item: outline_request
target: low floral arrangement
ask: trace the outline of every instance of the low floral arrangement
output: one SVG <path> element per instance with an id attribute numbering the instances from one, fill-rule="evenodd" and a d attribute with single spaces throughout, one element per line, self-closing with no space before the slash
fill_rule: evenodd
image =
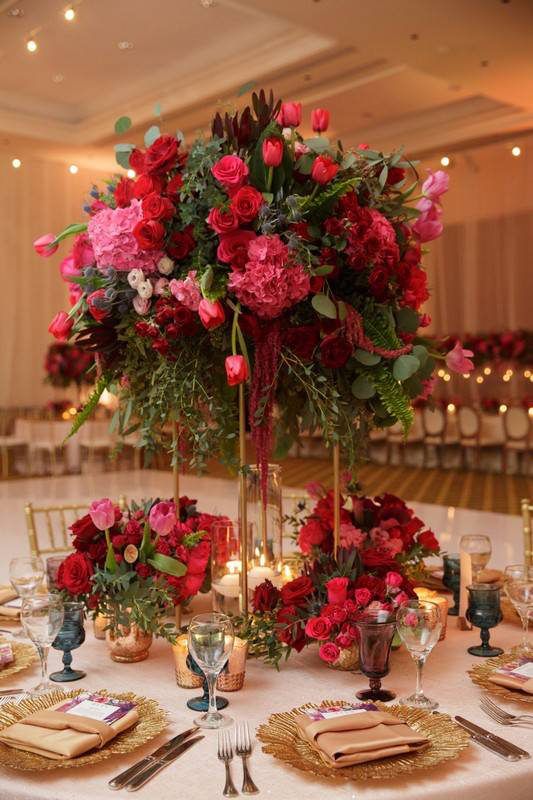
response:
<path id="1" fill-rule="evenodd" d="M 178 514 L 173 501 L 147 501 L 140 505 L 134 504 L 123 512 L 108 499 L 93 501 L 89 513 L 75 522 L 71 527 L 75 552 L 65 558 L 59 568 L 56 583 L 66 599 L 83 600 L 89 610 L 107 617 L 112 630 L 134 623 L 142 630 L 173 640 L 176 634 L 175 626 L 164 621 L 165 614 L 176 605 L 185 602 L 200 591 L 207 579 L 210 550 L 210 529 L 216 517 L 197 512 L 196 501 L 181 496 Z"/>
<path id="2" fill-rule="evenodd" d="M 250 652 L 278 668 L 281 660 L 288 658 L 293 650 L 299 652 L 307 645 L 318 642 L 320 659 L 334 666 L 342 657 L 343 651 L 351 650 L 357 645 L 358 633 L 354 623 L 359 615 L 367 609 L 377 609 L 388 613 L 406 604 L 414 594 L 410 581 L 403 575 L 399 566 L 389 570 L 388 563 L 368 569 L 363 566 L 359 552 L 356 547 L 340 548 L 336 561 L 330 554 L 320 553 L 315 560 L 306 564 L 302 575 L 286 584 L 279 590 L 268 580 L 256 587 L 252 601 L 253 613 L 240 621 L 240 636 L 249 640 Z"/>
<path id="3" fill-rule="evenodd" d="M 49 257 L 65 237 L 75 235 L 73 252 L 61 263 L 61 276 L 68 281 L 72 308 L 58 313 L 48 329 L 59 339 L 74 338 L 80 347 L 96 355 L 100 375 L 95 392 L 74 425 L 78 428 L 95 407 L 105 387 L 121 396 L 116 422 L 124 434 L 140 428 L 141 445 L 149 451 L 165 443 L 161 428 L 177 419 L 192 467 L 217 454 L 231 463 L 239 425 L 235 386 L 246 383 L 248 417 L 263 478 L 275 437 L 280 456 L 304 430 L 320 429 L 328 445 L 339 442 L 346 463 L 354 465 L 371 426 L 385 427 L 399 421 L 407 433 L 413 418 L 412 399 L 429 393 L 435 363 L 445 355 L 422 335 L 430 320 L 420 309 L 429 296 L 426 274 L 421 264 L 423 245 L 441 235 L 441 200 L 449 185 L 444 171 L 431 172 L 421 181 L 415 164 L 399 150 L 386 155 L 363 144 L 350 149 L 327 138 L 329 111 L 316 108 L 312 113 L 313 136 L 305 139 L 298 130 L 302 114 L 301 103 L 276 101 L 261 90 L 241 112 L 214 116 L 211 136 L 185 144 L 182 135 L 165 134 L 154 124 L 146 133 L 144 147 L 122 142 L 114 146 L 120 166 L 135 171 L 136 178 L 114 177 L 103 192 L 94 187 L 88 207 L 89 222 L 71 225 L 58 235 L 46 234 L 33 243 L 39 255 Z M 446 358 L 449 368 L 464 372 L 472 368 L 458 341 Z M 132 126 L 130 118 L 120 117 L 115 130 L 120 135 Z M 174 459 L 183 460 L 183 453 L 174 442 Z"/>
<path id="4" fill-rule="evenodd" d="M 509 361 L 528 366 L 533 366 L 533 331 L 516 330 L 473 335 L 468 334 L 462 337 L 464 342 L 464 347 L 472 352 L 472 357 L 476 367 L 492 362 L 496 363 Z M 444 347 L 448 348 L 454 344 L 457 339 L 457 336 L 448 336 L 444 341 Z"/>
<path id="5" fill-rule="evenodd" d="M 89 384 L 94 383 L 95 379 L 94 370 L 89 372 L 94 365 L 94 356 L 76 345 L 58 342 L 50 345 L 45 356 L 44 367 L 46 374 L 45 381 L 55 387 L 67 388 L 74 383 L 79 387 L 84 383 Z"/>

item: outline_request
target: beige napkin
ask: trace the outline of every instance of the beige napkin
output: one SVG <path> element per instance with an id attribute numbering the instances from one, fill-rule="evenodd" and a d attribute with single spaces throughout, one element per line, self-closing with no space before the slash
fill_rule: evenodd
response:
<path id="1" fill-rule="evenodd" d="M 504 574 L 500 570 L 490 569 L 483 569 L 478 573 L 477 580 L 478 583 L 485 583 L 490 584 L 503 583 Z"/>
<path id="2" fill-rule="evenodd" d="M 533 695 L 533 678 L 528 678 L 511 675 L 513 674 L 496 671 L 488 677 L 490 682 L 518 691 Z"/>
<path id="3" fill-rule="evenodd" d="M 0 587 L 0 616 L 2 616 L 19 619 L 20 615 L 20 609 L 6 607 L 4 604 L 16 599 L 18 595 L 11 587 Z"/>
<path id="4" fill-rule="evenodd" d="M 339 768 L 384 758 L 418 751 L 428 745 L 429 741 L 393 715 L 379 711 L 362 711 L 316 721 L 305 714 L 300 714 L 295 718 L 300 736 L 308 741 L 328 766 Z"/>
<path id="5" fill-rule="evenodd" d="M 0 741 L 14 748 L 32 752 L 52 759 L 73 758 L 93 749 L 101 748 L 119 734 L 134 725 L 140 719 L 136 708 L 131 709 L 126 715 L 109 724 L 89 717 L 56 711 L 58 707 L 66 705 L 64 699 L 47 710 L 37 712 L 0 731 Z"/>

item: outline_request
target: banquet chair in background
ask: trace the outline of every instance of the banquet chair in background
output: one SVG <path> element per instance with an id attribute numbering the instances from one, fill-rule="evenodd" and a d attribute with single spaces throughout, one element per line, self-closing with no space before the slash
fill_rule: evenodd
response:
<path id="1" fill-rule="evenodd" d="M 398 450 L 399 463 L 402 467 L 407 461 L 407 456 L 408 452 L 423 443 L 423 434 L 418 413 L 414 420 L 413 425 L 407 437 L 404 436 L 403 429 L 400 423 L 396 423 L 386 429 L 386 439 L 387 449 L 386 460 L 390 465 L 392 462 L 394 449 Z"/>
<path id="2" fill-rule="evenodd" d="M 59 474 L 63 474 L 66 470 L 63 445 L 65 434 L 63 427 L 57 424 L 53 419 L 32 420 L 29 422 L 30 426 L 30 441 L 29 446 L 32 465 L 32 472 L 35 472 L 33 466 L 37 460 L 42 457 L 44 470 L 46 468 L 46 460 L 48 460 L 49 466 L 49 471 L 51 475 Z"/>
<path id="3" fill-rule="evenodd" d="M 448 423 L 447 414 L 442 408 L 436 407 L 432 409 L 425 407 L 421 409 L 421 417 L 423 433 L 423 442 L 424 446 L 423 455 L 423 467 L 429 467 L 429 455 L 432 448 L 434 450 L 438 468 L 442 467 L 444 463 L 444 451 L 449 448 L 457 444 L 457 439 L 447 435 L 447 427 Z"/>
<path id="4" fill-rule="evenodd" d="M 104 469 L 109 463 L 112 451 L 114 447 L 114 440 L 109 430 L 109 424 L 107 420 L 90 420 L 84 424 L 79 433 L 80 455 L 80 460 L 83 472 L 83 466 L 86 462 L 89 472 L 93 472 L 100 461 Z"/>
<path id="5" fill-rule="evenodd" d="M 15 460 L 18 455 L 24 458 L 26 475 L 30 473 L 29 442 L 28 438 L 26 420 L 16 418 L 13 423 L 13 429 L 11 433 L 3 423 L 2 425 L 0 439 L 0 455 L 1 477 L 6 480 L 9 477 L 11 456 L 13 465 Z"/>
<path id="6" fill-rule="evenodd" d="M 524 562 L 526 565 L 533 566 L 533 512 L 533 503 L 527 498 L 523 498 L 521 501 L 521 508 L 523 525 L 524 547 Z"/>
<path id="7" fill-rule="evenodd" d="M 529 463 L 529 459 L 531 451 L 531 419 L 527 411 L 520 406 L 510 406 L 503 415 L 503 423 L 505 438 L 503 449 L 503 472 L 507 473 L 509 457 L 510 452 L 515 453 L 517 462 L 517 471 L 526 474 Z"/>

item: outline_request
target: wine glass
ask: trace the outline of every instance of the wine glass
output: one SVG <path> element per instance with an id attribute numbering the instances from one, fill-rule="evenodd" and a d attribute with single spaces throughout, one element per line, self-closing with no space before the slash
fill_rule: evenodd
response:
<path id="1" fill-rule="evenodd" d="M 509 599 L 520 616 L 523 628 L 522 640 L 519 648 L 519 652 L 524 655 L 533 655 L 533 648 L 529 642 L 528 629 L 529 619 L 529 615 L 533 613 L 533 566 L 521 564 L 507 566 L 504 571 L 504 589 Z"/>
<path id="2" fill-rule="evenodd" d="M 389 673 L 389 656 L 395 629 L 395 619 L 394 615 L 382 610 L 372 611 L 367 609 L 355 622 L 359 635 L 360 668 L 362 673 L 369 678 L 370 689 L 357 692 L 358 699 L 371 701 L 380 700 L 385 702 L 394 699 L 396 695 L 392 692 L 381 687 L 381 679 Z"/>
<path id="3" fill-rule="evenodd" d="M 31 556 L 29 557 L 19 557 L 11 559 L 9 566 L 9 576 L 12 587 L 19 597 L 23 599 L 30 596 L 34 595 L 36 590 L 41 584 L 43 580 L 45 572 L 44 564 L 41 558 L 37 556 Z M 19 630 L 13 632 L 13 637 L 25 639 L 24 632 Z"/>
<path id="4" fill-rule="evenodd" d="M 218 675 L 226 664 L 233 649 L 234 639 L 234 633 L 231 621 L 226 615 L 215 612 L 196 615 L 190 622 L 188 632 L 188 645 L 190 653 L 206 677 L 209 694 L 209 707 L 206 713 L 195 719 L 195 724 L 203 728 L 220 728 L 232 724 L 233 720 L 219 713 L 216 702 L 216 682 Z"/>
<path id="5" fill-rule="evenodd" d="M 49 648 L 62 627 L 64 615 L 63 603 L 61 597 L 57 594 L 28 596 L 23 599 L 21 614 L 21 622 L 29 638 L 36 646 L 41 661 L 41 682 L 31 690 L 32 694 L 39 695 L 56 688 L 49 680 L 47 664 Z"/>
<path id="6" fill-rule="evenodd" d="M 413 694 L 405 698 L 401 702 L 414 707 L 432 710 L 438 707 L 438 703 L 425 695 L 422 688 L 422 675 L 423 667 L 431 651 L 439 639 L 442 626 L 440 611 L 437 605 L 429 601 L 414 601 L 397 610 L 396 626 L 399 634 L 416 664 L 417 670 L 416 690 Z"/>
<path id="7" fill-rule="evenodd" d="M 460 549 L 470 555 L 472 570 L 472 583 L 480 583 L 479 574 L 486 566 L 490 559 L 492 551 L 491 541 L 489 537 L 485 535 L 463 535 L 460 540 Z"/>
<path id="8" fill-rule="evenodd" d="M 500 606 L 500 587 L 495 584 L 488 584 L 478 583 L 466 587 L 469 595 L 468 602 L 468 607 L 465 615 L 467 620 L 473 625 L 480 628 L 481 645 L 474 645 L 466 649 L 472 655 L 480 657 L 493 657 L 504 654 L 502 648 L 490 646 L 490 629 L 498 625 L 502 618 L 502 614 Z"/>

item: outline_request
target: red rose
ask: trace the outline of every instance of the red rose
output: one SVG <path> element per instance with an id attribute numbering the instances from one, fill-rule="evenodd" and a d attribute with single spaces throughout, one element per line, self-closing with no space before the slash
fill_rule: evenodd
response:
<path id="1" fill-rule="evenodd" d="M 56 580 L 57 585 L 59 589 L 63 589 L 74 595 L 78 595 L 88 593 L 91 588 L 91 578 L 94 572 L 92 562 L 84 553 L 76 552 L 66 557 L 64 561 L 60 564 Z"/>
<path id="2" fill-rule="evenodd" d="M 289 349 L 299 358 L 303 361 L 310 361 L 319 342 L 319 331 L 317 327 L 313 325 L 301 325 L 303 326 L 292 327 L 287 330 L 285 334 L 285 346 Z"/>
<path id="3" fill-rule="evenodd" d="M 142 199 L 151 193 L 161 193 L 163 186 L 163 181 L 158 176 L 140 175 L 135 182 L 133 188 L 133 194 L 136 199 Z"/>
<path id="4" fill-rule="evenodd" d="M 256 234 L 252 231 L 246 230 L 237 230 L 221 236 L 217 251 L 217 259 L 224 263 L 231 263 L 233 267 L 242 269 L 248 259 L 248 245 L 250 241 L 256 238 Z"/>
<path id="5" fill-rule="evenodd" d="M 70 527 L 73 537 L 73 547 L 77 550 L 84 551 L 96 536 L 100 536 L 101 532 L 96 528 L 89 514 L 87 514 L 75 521 Z"/>
<path id="6" fill-rule="evenodd" d="M 134 235 L 140 248 L 148 251 L 161 249 L 165 233 L 165 229 L 161 222 L 151 219 L 139 221 L 133 230 Z"/>
<path id="7" fill-rule="evenodd" d="M 284 148 L 284 144 L 281 138 L 275 136 L 271 136 L 264 139 L 262 145 L 262 156 L 264 164 L 268 167 L 278 167 L 281 163 L 283 156 Z"/>
<path id="8" fill-rule="evenodd" d="M 417 541 L 418 544 L 425 549 L 431 551 L 439 551 L 439 543 L 432 531 L 426 530 L 419 534 Z"/>
<path id="9" fill-rule="evenodd" d="M 320 344 L 320 356 L 321 362 L 324 367 L 333 369 L 343 367 L 351 356 L 352 352 L 352 347 L 348 341 L 340 334 L 334 333 L 325 337 Z"/>
<path id="10" fill-rule="evenodd" d="M 300 576 L 300 577 L 284 585 L 281 590 L 281 599 L 284 605 L 302 605 L 307 597 L 312 593 L 313 589 L 312 581 L 306 576 Z"/>
<path id="11" fill-rule="evenodd" d="M 329 618 L 324 616 L 310 618 L 308 621 L 305 628 L 305 632 L 308 637 L 318 640 L 328 640 L 332 628 L 332 624 Z"/>
<path id="12" fill-rule="evenodd" d="M 358 605 L 365 607 L 369 604 L 372 599 L 372 595 L 369 589 L 364 587 L 362 587 L 355 590 L 355 600 Z"/>
<path id="13" fill-rule="evenodd" d="M 235 192 L 239 188 L 245 183 L 249 174 L 249 169 L 245 162 L 238 156 L 234 155 L 225 155 L 212 167 L 211 171 L 216 180 L 220 182 L 229 193 Z"/>
<path id="14" fill-rule="evenodd" d="M 361 589 L 366 589 L 370 592 L 372 599 L 378 599 L 383 600 L 386 593 L 386 587 L 384 581 L 378 578 L 368 574 L 363 574 L 356 580 L 356 592 Z"/>
<path id="15" fill-rule="evenodd" d="M 142 199 L 142 210 L 144 219 L 161 220 L 166 220 L 171 219 L 175 211 L 174 205 L 172 203 L 169 199 L 154 192 L 151 192 Z"/>
<path id="16" fill-rule="evenodd" d="M 320 185 L 324 185 L 330 182 L 336 175 L 339 169 L 339 165 L 328 155 L 320 155 L 314 161 L 311 170 L 311 176 L 314 181 Z"/>
<path id="17" fill-rule="evenodd" d="M 91 293 L 87 298 L 88 310 L 92 317 L 99 322 L 109 315 L 108 309 L 99 307 L 100 303 L 94 301 L 103 301 L 105 298 L 105 290 L 102 288 Z"/>
<path id="18" fill-rule="evenodd" d="M 172 234 L 167 248 L 169 256 L 176 260 L 181 260 L 186 258 L 196 246 L 196 242 L 192 233 L 192 226 L 189 226 L 182 231 L 177 231 Z"/>
<path id="19" fill-rule="evenodd" d="M 115 191 L 115 201 L 117 206 L 123 208 L 129 206 L 133 196 L 134 182 L 128 178 L 121 178 L 121 179 L 116 186 Z"/>
<path id="20" fill-rule="evenodd" d="M 268 579 L 254 589 L 252 601 L 252 605 L 254 612 L 269 612 L 274 610 L 280 598 L 280 592 Z"/>
<path id="21" fill-rule="evenodd" d="M 145 153 L 141 150 L 137 148 L 134 148 L 131 153 L 129 159 L 129 164 L 132 169 L 134 169 L 137 174 L 145 173 Z"/>
<path id="22" fill-rule="evenodd" d="M 255 219 L 261 207 L 265 202 L 262 194 L 256 188 L 249 186 L 245 186 L 240 188 L 232 198 L 230 207 L 237 216 L 240 222 L 250 222 Z"/>
<path id="23" fill-rule="evenodd" d="M 209 226 L 218 234 L 223 234 L 228 233 L 239 227 L 239 220 L 233 209 L 211 208 L 206 220 Z"/>
<path id="24" fill-rule="evenodd" d="M 347 598 L 347 592 L 349 581 L 347 577 L 335 577 L 326 582 L 325 586 L 327 591 L 328 603 L 335 604 L 343 604 Z"/>
<path id="25" fill-rule="evenodd" d="M 280 641 L 300 652 L 305 645 L 305 634 L 300 620 L 298 619 L 296 606 L 290 605 L 280 609 L 277 614 L 276 618 L 276 622 L 279 627 L 277 631 L 277 636 Z"/>
<path id="26" fill-rule="evenodd" d="M 298 545 L 301 551 L 306 555 L 311 554 L 313 547 L 317 547 L 321 546 L 326 538 L 326 533 L 319 520 L 314 519 L 310 519 L 301 527 L 298 537 Z"/>
<path id="27" fill-rule="evenodd" d="M 206 537 L 190 550 L 189 556 L 187 564 L 188 570 L 188 574 L 205 574 L 206 569 L 210 554 L 210 542 Z"/>
<path id="28" fill-rule="evenodd" d="M 175 203 L 179 202 L 179 196 L 181 189 L 183 185 L 183 179 L 180 173 L 176 173 L 170 180 L 167 185 L 164 193 Z"/>
<path id="29" fill-rule="evenodd" d="M 319 657 L 327 663 L 333 663 L 339 658 L 340 652 L 340 648 L 335 643 L 329 642 L 325 642 L 319 649 Z"/>
<path id="30" fill-rule="evenodd" d="M 172 168 L 176 164 L 178 153 L 178 142 L 174 136 L 166 135 L 162 135 L 156 139 L 153 143 L 147 150 L 145 155 L 144 170 L 149 173 L 165 172 Z"/>

